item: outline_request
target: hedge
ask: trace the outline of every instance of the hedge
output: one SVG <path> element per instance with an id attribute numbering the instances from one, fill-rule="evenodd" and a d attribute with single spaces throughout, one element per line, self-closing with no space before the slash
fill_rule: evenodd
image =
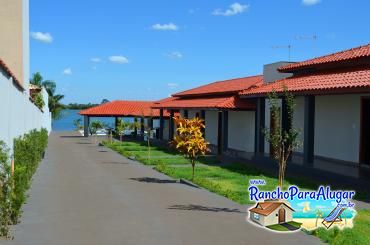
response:
<path id="1" fill-rule="evenodd" d="M 30 186 L 32 177 L 41 161 L 46 147 L 48 142 L 48 131 L 45 129 L 41 129 L 40 131 L 34 130 L 27 134 L 14 140 L 14 187 L 12 201 L 12 212 L 11 219 L 13 224 L 17 223 L 21 214 L 21 208 L 23 204 L 26 200 L 26 192 Z"/>

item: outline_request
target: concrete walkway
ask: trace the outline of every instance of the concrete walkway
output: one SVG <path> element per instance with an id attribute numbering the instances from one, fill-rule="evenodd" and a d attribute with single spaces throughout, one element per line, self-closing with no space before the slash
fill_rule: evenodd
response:
<path id="1" fill-rule="evenodd" d="M 28 202 L 24 207 L 24 212 L 20 224 L 15 227 L 15 241 L 0 241 L 1 244 L 34 245 L 54 245 L 63 244 L 67 245 L 152 244 L 169 245 L 184 244 L 213 244 L 319 244 L 319 240 L 302 232 L 283 234 L 272 233 L 246 222 L 246 207 L 234 203 L 227 199 L 207 191 L 182 184 L 175 183 L 169 178 L 147 167 L 124 158 L 108 149 L 92 144 L 89 139 L 79 137 L 72 133 L 52 133 L 46 156 L 35 175 Z"/>

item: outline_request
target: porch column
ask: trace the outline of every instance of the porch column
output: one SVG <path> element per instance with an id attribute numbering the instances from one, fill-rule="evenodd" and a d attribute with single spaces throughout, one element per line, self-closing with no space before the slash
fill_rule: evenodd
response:
<path id="1" fill-rule="evenodd" d="M 141 117 L 140 124 L 140 131 L 142 139 L 144 140 L 144 134 L 145 130 L 144 123 L 144 117 Z"/>
<path id="2" fill-rule="evenodd" d="M 305 96 L 304 109 L 304 147 L 303 151 L 304 157 L 304 164 L 308 166 L 313 166 L 314 156 L 314 137 L 315 123 L 314 125 L 315 119 L 315 96 Z"/>
<path id="3" fill-rule="evenodd" d="M 256 102 L 255 121 L 255 153 L 258 153 L 263 154 L 264 152 L 264 137 L 263 130 L 265 126 L 265 98 L 261 97 L 263 98 L 258 98 Z"/>
<path id="4" fill-rule="evenodd" d="M 222 154 L 222 150 L 223 134 L 223 115 L 222 111 L 218 111 L 218 126 L 217 143 L 217 154 L 220 155 Z"/>
<path id="5" fill-rule="evenodd" d="M 169 128 L 169 139 L 170 141 L 173 140 L 174 132 L 174 118 L 173 120 L 174 114 L 174 110 L 170 110 Z"/>
<path id="6" fill-rule="evenodd" d="M 228 147 L 228 111 L 223 111 L 223 119 L 222 117 L 223 121 L 222 125 L 223 130 L 223 134 L 222 147 L 223 151 L 227 151 Z"/>
<path id="7" fill-rule="evenodd" d="M 187 119 L 188 119 L 188 110 L 184 110 L 184 118 Z"/>
<path id="8" fill-rule="evenodd" d="M 134 124 L 135 122 L 134 127 L 134 136 L 136 139 L 137 135 L 137 123 L 138 121 L 136 117 L 134 119 Z"/>
<path id="9" fill-rule="evenodd" d="M 85 115 L 84 118 L 84 137 L 88 137 L 89 135 L 89 125 L 90 117 Z"/>
<path id="10" fill-rule="evenodd" d="M 164 125 L 163 110 L 164 109 L 160 109 L 160 113 L 159 124 L 160 124 L 159 131 L 159 140 L 163 140 L 163 135 Z"/>
<path id="11" fill-rule="evenodd" d="M 118 121 L 118 117 L 115 117 L 115 130 L 117 133 Z"/>
<path id="12" fill-rule="evenodd" d="M 200 113 L 200 119 L 201 119 L 205 122 L 203 122 L 206 127 L 205 114 L 205 110 L 201 110 Z M 205 139 L 205 128 L 203 128 L 202 131 L 203 136 Z"/>

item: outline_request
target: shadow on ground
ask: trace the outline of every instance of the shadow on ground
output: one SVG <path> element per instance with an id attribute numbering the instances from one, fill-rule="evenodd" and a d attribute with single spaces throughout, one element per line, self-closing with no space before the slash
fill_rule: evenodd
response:
<path id="1" fill-rule="evenodd" d="M 215 212 L 219 212 L 236 213 L 246 213 L 244 212 L 243 212 L 238 209 L 222 208 L 214 207 L 210 207 L 199 205 L 190 204 L 188 205 L 173 205 L 169 207 L 168 208 L 168 209 L 177 210 L 181 210 L 198 211 L 202 211 Z"/>
<path id="2" fill-rule="evenodd" d="M 137 182 L 153 183 L 158 183 L 162 184 L 171 183 L 177 183 L 177 181 L 175 180 L 162 179 L 147 177 L 142 177 L 138 178 L 129 178 L 132 180 L 139 181 Z"/>

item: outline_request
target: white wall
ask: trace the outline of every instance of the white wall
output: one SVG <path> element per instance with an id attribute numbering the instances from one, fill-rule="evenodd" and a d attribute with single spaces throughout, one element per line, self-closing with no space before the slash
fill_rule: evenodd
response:
<path id="1" fill-rule="evenodd" d="M 218 112 L 216 111 L 206 111 L 205 114 L 205 138 L 210 144 L 217 145 L 218 124 Z"/>
<path id="2" fill-rule="evenodd" d="M 14 139 L 28 132 L 33 129 L 47 128 L 50 133 L 51 125 L 51 116 L 47 104 L 47 95 L 45 91 L 43 91 L 44 100 L 46 105 L 44 109 L 45 113 L 41 112 L 29 99 L 28 93 L 19 91 L 13 84 L 12 79 L 7 76 L 0 67 L 0 111 L 1 115 L 0 126 L 0 140 L 5 142 L 12 152 Z"/>
<path id="3" fill-rule="evenodd" d="M 347 161 L 355 162 L 359 162 L 360 136 L 360 121 L 361 99 L 361 95 L 329 95 L 327 96 L 316 96 L 315 103 L 315 144 L 314 151 L 315 155 Z"/>
<path id="4" fill-rule="evenodd" d="M 254 111 L 228 111 L 228 148 L 246 152 L 254 152 L 255 128 L 255 115 Z"/>

